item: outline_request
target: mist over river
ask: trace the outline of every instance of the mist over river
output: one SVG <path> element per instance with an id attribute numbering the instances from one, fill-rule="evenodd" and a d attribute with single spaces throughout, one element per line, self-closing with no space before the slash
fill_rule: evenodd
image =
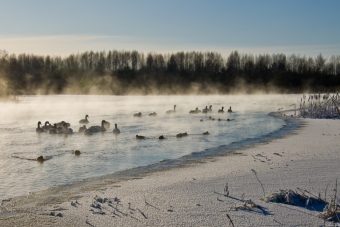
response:
<path id="1" fill-rule="evenodd" d="M 59 185 L 68 184 L 92 177 L 101 176 L 135 167 L 149 165 L 167 159 L 175 159 L 196 152 L 200 152 L 210 149 L 218 149 L 229 144 L 255 138 L 260 138 L 280 129 L 286 123 L 281 119 L 269 116 L 269 112 L 275 111 L 279 108 L 291 108 L 291 104 L 296 103 L 300 96 L 294 95 L 243 95 L 209 96 L 103 96 L 60 95 L 56 96 L 19 96 L 17 102 L 0 102 L 0 199 L 21 195 Z M 43 122 L 48 121 L 53 123 L 63 121 L 69 122 L 75 133 L 71 135 L 52 135 L 48 133 L 36 133 L 37 121 Z M 84 118 L 85 114 L 89 115 L 89 126 L 99 125 L 103 119 L 111 123 L 111 128 L 105 132 L 89 136 L 79 133 L 79 120 Z M 201 109 L 212 104 L 212 113 L 189 114 L 189 110 L 197 108 Z M 112 134 L 113 124 L 117 123 L 121 133 L 117 135 Z M 32 160 L 41 155 L 50 159 L 42 163 Z M 178 138 L 175 135 L 186 131 L 190 136 Z M 136 140 L 136 134 L 146 136 L 146 140 Z M 177 108 L 175 113 L 166 114 L 175 104 Z M 73 150 L 81 150 L 81 156 L 74 156 Z M 142 117 L 133 117 L 135 112 L 142 112 Z M 161 141 L 157 138 L 162 134 L 167 138 Z M 226 113 L 230 105 L 234 113 Z M 224 105 L 224 113 L 217 112 Z M 156 112 L 157 116 L 147 116 L 152 112 Z M 210 135 L 201 135 L 208 130 Z"/>

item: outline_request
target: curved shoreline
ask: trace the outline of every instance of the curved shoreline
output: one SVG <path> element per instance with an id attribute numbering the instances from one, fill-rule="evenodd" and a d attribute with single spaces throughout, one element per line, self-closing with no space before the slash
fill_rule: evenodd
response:
<path id="1" fill-rule="evenodd" d="M 104 179 L 118 177 L 123 177 L 124 180 L 126 176 L 133 178 L 134 177 L 142 177 L 146 174 L 152 173 L 158 171 L 164 171 L 179 167 L 184 167 L 189 164 L 203 162 L 214 157 L 231 155 L 234 152 L 246 149 L 250 147 L 265 143 L 268 143 L 276 139 L 282 138 L 287 135 L 303 126 L 301 119 L 296 118 L 284 117 L 278 113 L 272 112 L 267 114 L 270 116 L 275 117 L 282 119 L 285 123 L 285 125 L 278 129 L 260 137 L 254 138 L 249 138 L 239 141 L 213 148 L 210 148 L 203 151 L 196 152 L 174 159 L 169 159 L 145 166 L 141 166 L 97 177 L 85 179 L 84 182 L 93 179 L 100 178 Z"/>
<path id="2" fill-rule="evenodd" d="M 278 139 L 282 138 L 289 135 L 294 131 L 303 126 L 301 119 L 288 117 L 284 117 L 277 112 L 272 112 L 267 115 L 281 119 L 286 123 L 281 128 L 257 138 L 251 138 L 214 148 L 209 149 L 199 152 L 194 152 L 176 159 L 169 159 L 145 166 L 141 166 L 108 174 L 101 176 L 88 178 L 80 181 L 73 182 L 69 184 L 61 185 L 29 193 L 28 195 L 16 196 L 12 198 L 1 200 L 4 201 L 13 201 L 17 204 L 24 204 L 34 202 L 46 204 L 51 204 L 63 202 L 75 197 L 81 193 L 93 191 L 100 189 L 109 185 L 113 185 L 119 182 L 142 178 L 153 173 L 179 168 L 184 168 L 192 164 L 198 163 L 202 163 L 220 156 L 224 156 L 233 155 L 233 153 Z"/>

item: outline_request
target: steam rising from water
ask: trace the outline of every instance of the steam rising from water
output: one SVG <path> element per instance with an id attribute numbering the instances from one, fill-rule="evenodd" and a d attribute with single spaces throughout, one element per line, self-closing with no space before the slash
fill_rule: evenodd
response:
<path id="1" fill-rule="evenodd" d="M 135 112 L 150 112 L 155 111 L 164 114 L 165 110 L 172 109 L 174 104 L 178 104 L 177 109 L 179 113 L 188 113 L 190 109 L 197 107 L 201 109 L 208 105 L 213 105 L 215 111 L 223 105 L 227 108 L 227 106 L 233 106 L 238 112 L 251 111 L 267 111 L 265 112 L 275 111 L 281 107 L 286 107 L 299 101 L 300 96 L 290 95 L 230 95 L 222 96 L 218 95 L 198 96 L 111 96 L 101 95 L 103 96 L 91 95 L 86 96 L 78 95 L 55 95 L 51 96 L 21 96 L 19 102 L 0 102 L 0 124 L 10 121 L 24 123 L 29 127 L 33 127 L 32 123 L 35 125 L 38 120 L 64 120 L 76 123 L 87 114 L 92 115 L 112 115 L 113 120 L 119 114 L 127 114 L 128 116 Z"/>
<path id="2" fill-rule="evenodd" d="M 166 159 L 177 158 L 190 153 L 203 151 L 207 149 L 218 149 L 218 147 L 249 138 L 261 137 L 281 127 L 284 123 L 279 119 L 269 117 L 267 113 L 281 107 L 288 108 L 290 104 L 295 103 L 299 97 L 293 95 L 213 96 L 63 96 L 29 96 L 19 97 L 19 102 L 6 102 L 0 103 L 0 165 L 1 172 L 0 177 L 0 198 L 23 194 L 48 187 L 72 182 L 87 178 L 106 174 L 138 166 L 151 164 Z M 43 134 L 37 135 L 35 131 L 37 121 L 43 121 L 57 122 L 64 120 L 71 123 L 71 127 L 77 132 L 79 126 L 78 121 L 83 118 L 86 114 L 90 115 L 90 125 L 99 125 L 103 118 L 112 124 L 117 123 L 122 133 L 115 137 L 112 133 L 112 128 L 104 134 L 89 136 L 78 134 L 67 136 Z M 201 109 L 207 105 L 212 105 L 214 113 L 208 114 L 189 115 L 188 111 L 197 107 Z M 231 105 L 235 113 L 230 114 L 217 114 L 217 110 L 222 106 L 226 109 Z M 34 159 L 41 155 L 52 158 L 42 164 L 26 159 Z M 172 136 L 181 132 L 187 132 L 194 135 L 184 138 L 178 139 Z M 225 119 L 230 118 L 235 120 L 230 122 L 224 121 L 219 122 L 208 120 L 208 116 Z M 172 109 L 174 104 L 178 105 L 176 114 L 169 115 L 165 114 L 165 110 Z M 138 141 L 134 138 L 137 133 L 154 139 Z M 134 118 L 132 114 L 139 111 L 143 113 L 143 118 Z M 78 148 L 82 153 L 80 157 L 75 157 L 72 151 Z M 169 138 L 163 141 L 156 139 L 162 134 Z M 155 111 L 159 115 L 155 117 L 146 116 L 147 114 Z M 210 136 L 198 135 L 209 130 Z"/>

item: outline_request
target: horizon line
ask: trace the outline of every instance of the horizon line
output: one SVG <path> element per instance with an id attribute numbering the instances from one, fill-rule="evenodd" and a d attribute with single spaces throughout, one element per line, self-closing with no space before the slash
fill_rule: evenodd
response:
<path id="1" fill-rule="evenodd" d="M 288 55 L 309 56 L 316 56 L 320 54 L 327 57 L 340 55 L 340 43 L 322 44 L 281 44 L 261 45 L 239 44 L 221 44 L 197 43 L 192 43 L 176 41 L 171 41 L 164 39 L 159 40 L 147 38 L 140 38 L 128 36 L 110 35 L 72 34 L 50 35 L 30 35 L 26 36 L 10 35 L 0 35 L 0 50 L 4 50 L 9 53 L 17 55 L 26 54 L 44 56 L 66 57 L 75 54 L 83 53 L 89 51 L 97 52 L 114 50 L 121 51 L 136 51 L 144 53 L 152 53 L 169 54 L 179 52 L 191 52 L 195 51 L 210 52 L 215 52 L 219 53 L 223 56 L 227 56 L 234 51 L 241 53 L 258 55 L 263 54 L 278 54 L 280 53 Z"/>

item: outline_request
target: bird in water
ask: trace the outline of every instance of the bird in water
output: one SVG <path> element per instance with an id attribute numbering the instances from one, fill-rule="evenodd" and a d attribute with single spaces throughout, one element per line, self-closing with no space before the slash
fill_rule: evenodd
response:
<path id="1" fill-rule="evenodd" d="M 136 139 L 146 139 L 146 137 L 145 136 L 137 135 L 136 134 Z"/>
<path id="2" fill-rule="evenodd" d="M 57 125 L 55 124 L 54 123 L 52 127 L 51 125 L 51 128 L 49 130 L 49 134 L 57 134 Z"/>
<path id="3" fill-rule="evenodd" d="M 167 110 L 166 113 L 167 114 L 175 113 L 176 111 L 176 105 L 174 105 L 173 110 Z"/>
<path id="4" fill-rule="evenodd" d="M 46 159 L 45 160 L 43 156 L 39 156 L 36 160 L 41 163 L 43 163 Z"/>
<path id="5" fill-rule="evenodd" d="M 60 122 L 55 124 L 56 126 L 56 133 L 59 134 L 73 134 L 73 130 L 70 127 L 70 123 L 63 121 Z"/>
<path id="6" fill-rule="evenodd" d="M 57 128 L 61 127 L 62 128 L 66 128 L 70 127 L 70 123 L 63 121 L 56 123 Z"/>
<path id="7" fill-rule="evenodd" d="M 159 135 L 159 140 L 161 140 L 165 139 L 165 138 L 162 134 L 160 137 Z"/>
<path id="8" fill-rule="evenodd" d="M 84 133 L 87 128 L 86 125 L 84 125 L 80 127 L 78 131 L 80 133 Z"/>
<path id="9" fill-rule="evenodd" d="M 88 118 L 90 117 L 86 114 L 84 119 L 82 119 L 78 122 L 81 124 L 88 124 L 89 123 Z"/>
<path id="10" fill-rule="evenodd" d="M 71 135 L 69 134 L 73 134 L 73 129 L 71 128 L 66 128 L 63 133 L 66 134 Z"/>
<path id="11" fill-rule="evenodd" d="M 105 128 L 105 129 L 109 129 L 110 127 L 110 123 L 108 121 L 104 120 L 103 119 L 103 124 Z"/>
<path id="12" fill-rule="evenodd" d="M 120 134 L 120 130 L 118 128 L 116 122 L 115 124 L 115 128 L 113 130 L 113 134 Z"/>
<path id="13" fill-rule="evenodd" d="M 202 111 L 202 113 L 208 113 L 209 110 L 207 105 Z"/>
<path id="14" fill-rule="evenodd" d="M 178 138 L 184 137 L 188 136 L 187 132 L 183 132 L 185 133 L 180 133 L 175 136 Z"/>
<path id="15" fill-rule="evenodd" d="M 196 107 L 195 110 L 190 110 L 190 112 L 188 113 L 192 114 L 196 114 L 201 112 L 202 111 L 197 108 L 199 107 Z"/>
<path id="16" fill-rule="evenodd" d="M 224 113 L 224 107 L 222 105 L 221 109 L 218 110 L 218 113 Z"/>
<path id="17" fill-rule="evenodd" d="M 228 114 L 229 113 L 233 112 L 231 106 L 230 106 L 228 110 Z"/>
<path id="18" fill-rule="evenodd" d="M 149 116 L 157 116 L 157 113 L 155 112 L 151 112 L 153 113 L 149 113 Z"/>
<path id="19" fill-rule="evenodd" d="M 44 132 L 43 128 L 39 127 L 41 126 L 41 122 L 39 121 L 37 124 L 36 132 L 39 133 L 43 133 Z"/>
<path id="20" fill-rule="evenodd" d="M 87 129 L 86 129 L 84 133 L 87 135 L 91 135 L 95 133 L 104 132 L 106 131 L 106 127 L 105 129 L 104 122 L 106 121 L 102 120 L 101 125 L 102 126 L 92 126 Z"/>
<path id="21" fill-rule="evenodd" d="M 137 117 L 141 117 L 142 115 L 142 113 L 140 112 L 136 113 L 132 116 Z"/>
<path id="22" fill-rule="evenodd" d="M 49 130 L 52 126 L 49 122 L 50 121 L 46 121 L 43 127 L 42 128 L 44 132 L 48 132 Z"/>
<path id="23" fill-rule="evenodd" d="M 201 134 L 205 135 L 207 135 L 211 134 L 207 131 Z"/>

